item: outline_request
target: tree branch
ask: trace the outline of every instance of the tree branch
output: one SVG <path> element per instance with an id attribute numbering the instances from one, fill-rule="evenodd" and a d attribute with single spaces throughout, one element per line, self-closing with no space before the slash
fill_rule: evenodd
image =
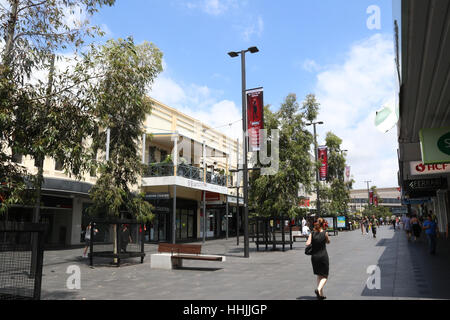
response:
<path id="1" fill-rule="evenodd" d="M 30 1 L 31 3 L 30 5 L 22 7 L 23 8 L 18 9 L 18 12 L 20 12 L 29 8 L 36 7 L 36 6 L 40 6 L 48 2 L 48 0 L 43 0 L 43 1 L 36 3 L 34 3 Z"/>

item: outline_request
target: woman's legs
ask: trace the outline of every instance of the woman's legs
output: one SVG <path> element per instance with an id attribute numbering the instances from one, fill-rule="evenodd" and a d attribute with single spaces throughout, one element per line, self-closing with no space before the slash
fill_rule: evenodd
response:
<path id="1" fill-rule="evenodd" d="M 318 277 L 318 288 L 317 288 L 319 292 L 320 295 L 323 296 L 323 289 L 327 281 L 327 277 L 319 276 Z"/>

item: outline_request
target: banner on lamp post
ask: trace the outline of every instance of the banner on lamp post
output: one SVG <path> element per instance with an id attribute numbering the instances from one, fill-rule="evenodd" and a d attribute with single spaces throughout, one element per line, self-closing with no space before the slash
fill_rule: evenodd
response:
<path id="1" fill-rule="evenodd" d="M 350 183 L 350 166 L 346 166 L 345 169 L 344 182 L 348 183 L 349 181 Z"/>
<path id="2" fill-rule="evenodd" d="M 376 194 L 374 197 L 374 204 L 377 208 L 378 206 L 378 198 Z"/>
<path id="3" fill-rule="evenodd" d="M 321 181 L 325 181 L 327 180 L 328 170 L 327 148 L 326 146 L 322 146 L 318 148 L 318 156 L 320 164 L 319 175 L 319 180 Z"/>
<path id="4" fill-rule="evenodd" d="M 370 190 L 369 193 L 369 204 L 372 205 L 374 204 L 374 194 L 373 190 Z"/>
<path id="5" fill-rule="evenodd" d="M 261 139 L 261 134 L 260 130 L 264 129 L 264 123 L 263 118 L 264 114 L 263 93 L 263 88 L 258 88 L 254 89 L 246 90 L 247 104 L 247 124 L 249 152 L 260 151 Z"/>

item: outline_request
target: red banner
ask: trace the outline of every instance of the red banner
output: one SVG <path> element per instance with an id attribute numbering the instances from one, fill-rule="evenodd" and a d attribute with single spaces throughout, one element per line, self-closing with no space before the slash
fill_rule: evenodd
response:
<path id="1" fill-rule="evenodd" d="M 374 204 L 374 195 L 373 190 L 370 190 L 369 193 L 369 204 L 372 204 L 370 205 Z"/>
<path id="2" fill-rule="evenodd" d="M 318 156 L 320 164 L 319 176 L 319 180 L 321 181 L 325 181 L 327 180 L 328 170 L 327 148 L 326 146 L 323 146 L 318 148 Z"/>
<path id="3" fill-rule="evenodd" d="M 374 202 L 375 206 L 378 206 L 378 198 L 375 194 L 374 198 Z"/>
<path id="4" fill-rule="evenodd" d="M 247 127 L 249 143 L 249 152 L 260 151 L 260 130 L 264 129 L 263 116 L 264 107 L 263 102 L 263 89 L 261 88 L 246 90 L 247 98 Z"/>

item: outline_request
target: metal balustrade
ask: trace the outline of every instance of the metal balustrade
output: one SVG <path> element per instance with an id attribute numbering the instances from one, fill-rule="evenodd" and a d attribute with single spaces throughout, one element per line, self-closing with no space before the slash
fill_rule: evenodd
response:
<path id="1" fill-rule="evenodd" d="M 145 170 L 143 176 L 144 178 L 155 177 L 159 177 L 174 176 L 174 165 L 170 163 L 156 163 L 152 164 L 149 164 Z M 182 164 L 177 165 L 177 170 L 176 174 L 177 176 L 199 181 L 203 181 L 204 173 L 204 169 L 186 164 Z M 206 174 L 206 182 L 212 184 L 223 186 L 226 186 L 226 176 L 219 174 L 208 172 Z"/>

